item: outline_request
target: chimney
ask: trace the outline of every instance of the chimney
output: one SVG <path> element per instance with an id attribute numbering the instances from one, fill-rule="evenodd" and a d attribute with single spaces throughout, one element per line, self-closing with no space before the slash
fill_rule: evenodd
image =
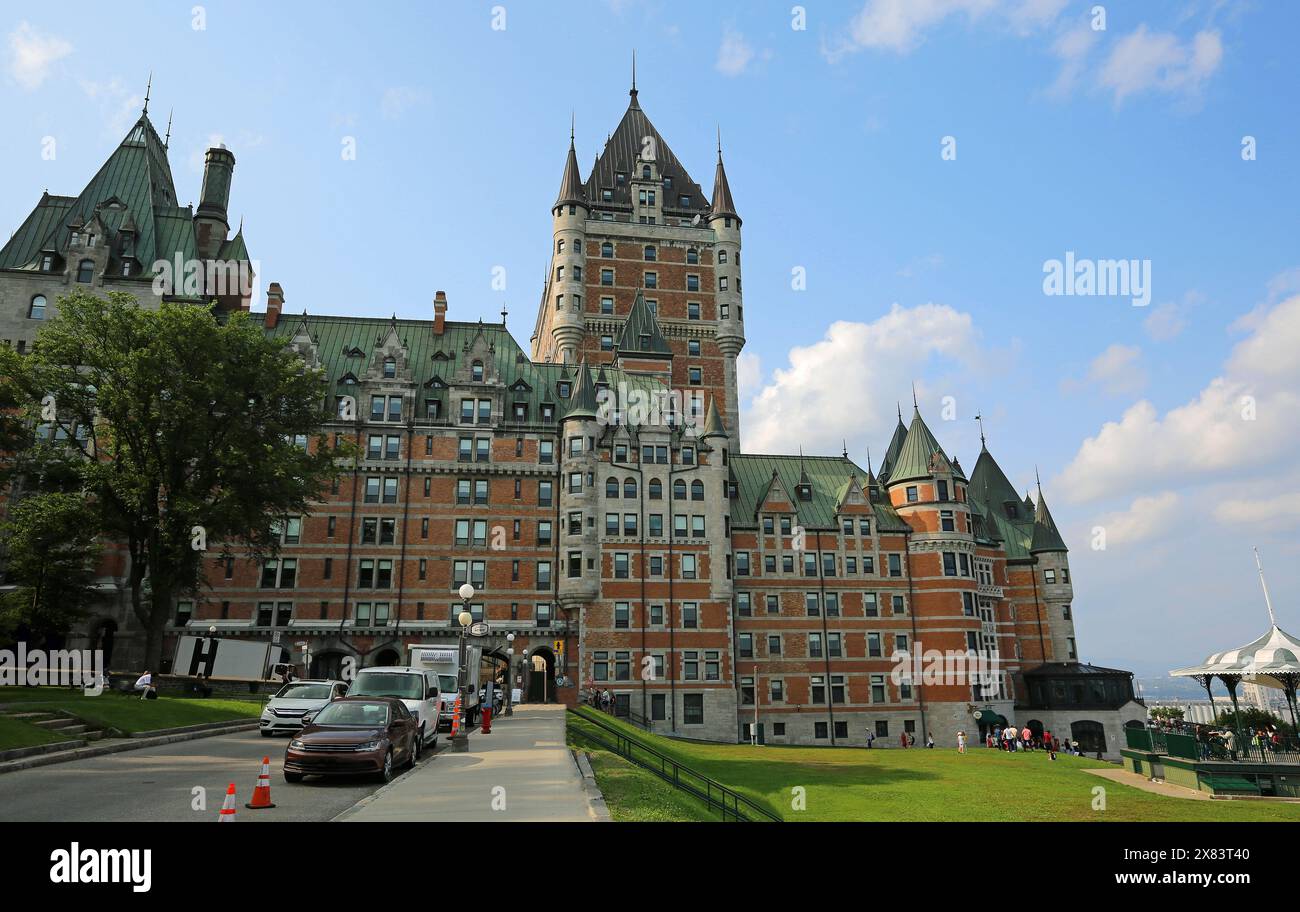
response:
<path id="1" fill-rule="evenodd" d="M 434 307 L 434 333 L 441 336 L 445 331 L 445 319 L 448 305 L 445 292 L 440 290 L 435 292 Z"/>
<path id="2" fill-rule="evenodd" d="M 267 307 L 264 325 L 265 329 L 274 329 L 278 324 L 283 307 L 284 295 L 279 282 L 274 282 L 269 285 L 267 296 Z"/>

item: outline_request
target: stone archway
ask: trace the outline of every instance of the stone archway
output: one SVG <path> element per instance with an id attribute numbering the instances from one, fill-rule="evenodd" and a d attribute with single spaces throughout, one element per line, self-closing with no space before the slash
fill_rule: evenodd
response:
<path id="1" fill-rule="evenodd" d="M 554 652 L 547 646 L 538 646 L 529 651 L 525 661 L 525 684 L 527 700 L 532 703 L 550 703 L 556 700 L 555 678 L 556 674 L 556 661 Z"/>

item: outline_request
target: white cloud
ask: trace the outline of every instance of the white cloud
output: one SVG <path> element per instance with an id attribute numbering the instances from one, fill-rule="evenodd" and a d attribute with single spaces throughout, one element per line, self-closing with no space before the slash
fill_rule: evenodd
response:
<path id="1" fill-rule="evenodd" d="M 1106 349 L 1091 362 L 1086 378 L 1087 382 L 1098 386 L 1109 395 L 1122 395 L 1139 391 L 1147 384 L 1147 374 L 1141 360 L 1141 350 L 1137 347 L 1114 343 Z"/>
<path id="2" fill-rule="evenodd" d="M 1187 324 L 1180 305 L 1170 302 L 1165 302 L 1152 309 L 1143 324 L 1144 330 L 1150 338 L 1156 341 L 1168 341 L 1179 336 Z"/>
<path id="3" fill-rule="evenodd" d="M 1247 499 L 1237 497 L 1223 500 L 1215 508 L 1213 517 L 1220 522 L 1242 525 L 1252 530 L 1275 530 L 1293 527 L 1300 516 L 1300 492 L 1293 483 L 1290 490 L 1282 490 L 1262 497 Z"/>
<path id="4" fill-rule="evenodd" d="M 853 451 L 860 452 L 872 442 L 887 438 L 895 420 L 892 390 L 904 396 L 934 356 L 968 368 L 979 357 L 978 338 L 970 316 L 945 305 L 929 304 L 907 309 L 895 304 L 888 313 L 869 323 L 842 321 L 833 322 L 821 341 L 789 350 L 789 367 L 775 369 L 770 380 L 754 396 L 742 417 L 743 438 L 749 452 L 795 452 L 801 444 L 806 452 L 838 452 L 845 437 Z M 863 389 L 881 393 L 863 398 Z"/>
<path id="5" fill-rule="evenodd" d="M 755 54 L 753 47 L 747 42 L 743 34 L 728 26 L 724 30 L 715 68 L 725 75 L 734 77 L 744 73 Z"/>
<path id="6" fill-rule="evenodd" d="M 14 80 L 25 90 L 34 91 L 45 81 L 53 64 L 72 53 L 73 47 L 71 43 L 56 36 L 40 33 L 24 20 L 8 35 L 11 54 L 10 73 Z"/>
<path id="7" fill-rule="evenodd" d="M 941 253 L 932 253 L 927 255 L 914 258 L 898 271 L 897 275 L 904 278 L 912 278 L 919 272 L 936 270 L 943 265 L 944 259 Z"/>
<path id="8" fill-rule="evenodd" d="M 1063 97 L 1069 94 L 1079 82 L 1084 71 L 1087 57 L 1096 41 L 1097 33 L 1088 26 L 1084 25 L 1067 31 L 1058 36 L 1052 47 L 1052 52 L 1060 62 L 1060 69 L 1056 79 L 1048 89 L 1047 94 L 1054 97 Z"/>
<path id="9" fill-rule="evenodd" d="M 201 174 L 204 169 L 207 149 L 221 146 L 224 141 L 222 134 L 213 134 L 209 136 L 207 142 L 192 150 L 187 158 L 190 171 L 196 174 Z"/>
<path id="10" fill-rule="evenodd" d="M 755 353 L 749 352 L 742 352 L 737 358 L 737 375 L 738 397 L 741 403 L 746 401 L 759 390 L 762 378 L 761 358 Z"/>
<path id="11" fill-rule="evenodd" d="M 1251 316 L 1252 333 L 1234 347 L 1223 368 L 1194 398 L 1160 415 L 1154 404 L 1144 399 L 1127 409 L 1118 421 L 1108 422 L 1093 436 L 1084 441 L 1058 481 L 1071 501 L 1083 502 L 1187 483 L 1219 482 L 1263 470 L 1300 448 L 1300 361 L 1293 353 L 1300 349 L 1300 294 Z"/>
<path id="12" fill-rule="evenodd" d="M 80 79 L 80 87 L 87 97 L 96 103 L 99 107 L 106 131 L 116 139 L 120 139 L 140 116 L 144 103 L 144 94 L 137 91 L 133 91 L 117 76 L 103 82 Z"/>
<path id="13" fill-rule="evenodd" d="M 886 50 L 905 55 L 921 44 L 928 32 L 938 27 L 951 17 L 962 15 L 973 22 L 990 15 L 1016 34 L 1025 35 L 1038 30 L 1054 22 L 1066 4 L 1065 0 L 919 0 L 868 0 L 849 23 L 846 32 L 831 44 L 823 47 L 823 54 L 832 62 L 851 52 L 865 49 Z"/>
<path id="14" fill-rule="evenodd" d="M 1181 498 L 1176 492 L 1168 491 L 1152 496 L 1146 496 L 1135 498 L 1126 509 L 1106 514 L 1093 524 L 1104 530 L 1106 549 L 1131 545 L 1150 540 L 1175 529 Z"/>
<path id="15" fill-rule="evenodd" d="M 387 120 L 394 120 L 399 118 L 410 108 L 425 101 L 427 97 L 425 91 L 406 86 L 394 86 L 385 89 L 380 106 L 381 116 Z"/>
<path id="16" fill-rule="evenodd" d="M 1177 93 L 1195 93 L 1220 66 L 1223 50 L 1219 32 L 1207 30 L 1199 32 L 1184 44 L 1173 33 L 1151 32 L 1143 23 L 1133 32 L 1119 40 L 1102 66 L 1098 78 L 1103 87 L 1113 91 L 1116 104 L 1122 104 L 1127 97 L 1149 91 Z"/>

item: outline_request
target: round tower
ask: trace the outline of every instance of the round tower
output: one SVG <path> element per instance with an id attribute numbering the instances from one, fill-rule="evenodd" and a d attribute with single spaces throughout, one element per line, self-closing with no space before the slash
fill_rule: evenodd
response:
<path id="1" fill-rule="evenodd" d="M 743 315 L 741 267 L 741 219 L 736 211 L 724 168 L 719 140 L 714 190 L 710 209 L 709 224 L 715 235 L 714 255 L 715 299 L 717 310 L 717 344 L 724 357 L 724 374 L 727 393 L 726 412 L 723 422 L 731 441 L 738 451 L 740 446 L 737 358 L 745 343 Z"/>
<path id="2" fill-rule="evenodd" d="M 552 310 L 551 330 L 559 360 L 564 363 L 576 363 L 581 350 L 585 327 L 583 302 L 586 261 L 586 222 L 590 209 L 579 173 L 571 128 L 571 141 L 560 191 L 553 209 L 553 252 L 547 304 Z"/>

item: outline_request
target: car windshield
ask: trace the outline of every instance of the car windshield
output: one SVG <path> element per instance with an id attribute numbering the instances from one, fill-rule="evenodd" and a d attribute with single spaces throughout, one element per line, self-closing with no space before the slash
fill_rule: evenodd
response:
<path id="1" fill-rule="evenodd" d="M 349 690 L 350 696 L 387 696 L 405 699 L 419 700 L 424 698 L 423 685 L 423 676 L 418 674 L 395 672 L 361 672 Z"/>
<path id="2" fill-rule="evenodd" d="M 440 691 L 444 693 L 454 694 L 456 690 L 456 679 L 455 675 L 441 674 L 438 677 Z"/>
<path id="3" fill-rule="evenodd" d="M 316 683 L 293 683 L 287 685 L 276 694 L 276 698 L 297 699 L 328 699 L 331 694 L 331 685 Z"/>
<path id="4" fill-rule="evenodd" d="M 383 727 L 388 724 L 389 706 L 377 703 L 339 701 L 330 704 L 322 709 L 313 720 L 314 725 L 348 727 Z"/>

